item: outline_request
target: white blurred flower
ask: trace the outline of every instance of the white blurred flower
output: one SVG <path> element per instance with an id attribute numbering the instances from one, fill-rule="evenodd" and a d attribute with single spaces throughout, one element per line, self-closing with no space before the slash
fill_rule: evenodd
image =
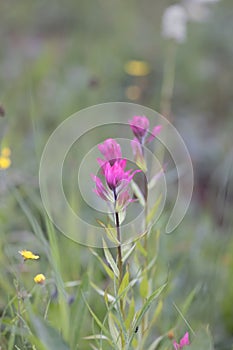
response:
<path id="1" fill-rule="evenodd" d="M 170 38 L 175 39 L 179 43 L 183 43 L 186 39 L 186 28 L 188 20 L 194 21 L 201 22 L 205 21 L 208 17 L 210 13 L 209 9 L 207 5 L 212 3 L 216 3 L 221 0 L 184 0 L 179 4 L 171 5 L 165 9 L 162 20 L 162 35 L 166 38 Z"/>
<path id="2" fill-rule="evenodd" d="M 178 4 L 170 6 L 165 10 L 162 20 L 162 35 L 167 38 L 175 39 L 178 43 L 181 43 L 185 41 L 186 37 L 186 31 L 187 15 L 185 10 L 183 6 L 181 5 Z"/>

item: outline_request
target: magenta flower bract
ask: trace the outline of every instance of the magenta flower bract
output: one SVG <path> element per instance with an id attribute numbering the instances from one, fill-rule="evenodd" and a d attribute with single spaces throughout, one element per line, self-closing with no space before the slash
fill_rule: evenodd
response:
<path id="1" fill-rule="evenodd" d="M 107 161 L 109 161 L 112 166 L 116 160 L 122 158 L 122 155 L 120 146 L 114 139 L 108 138 L 110 139 L 106 139 L 103 144 L 98 145 L 98 148 L 101 153 L 104 157 L 104 160 L 100 159 L 98 159 L 99 164 L 101 165 Z"/>
<path id="2" fill-rule="evenodd" d="M 130 127 L 136 138 L 137 138 L 141 145 L 143 145 L 152 141 L 158 134 L 161 130 L 162 126 L 160 125 L 155 126 L 151 134 L 148 138 L 146 138 L 148 134 L 149 128 L 149 121 L 147 117 L 143 116 L 135 116 L 131 119 L 133 120 L 129 120 Z"/>
<path id="3" fill-rule="evenodd" d="M 175 340 L 173 343 L 174 349 L 176 350 L 181 349 L 185 346 L 190 345 L 189 337 L 189 333 L 187 331 L 184 336 L 181 338 L 179 343 L 178 344 Z"/>
<path id="4" fill-rule="evenodd" d="M 141 140 L 147 134 L 149 126 L 149 119 L 144 116 L 134 116 L 132 120 L 129 121 L 130 126 L 136 138 L 140 139 Z"/>
<path id="5" fill-rule="evenodd" d="M 154 127 L 150 136 L 147 138 L 146 143 L 148 143 L 154 140 L 154 139 L 160 132 L 162 128 L 162 126 L 160 125 L 158 125 Z"/>
<path id="6" fill-rule="evenodd" d="M 110 162 L 105 163 L 103 167 L 103 171 L 106 181 L 107 184 L 110 189 L 115 192 L 117 188 L 118 187 L 119 187 L 123 180 L 129 183 L 132 178 L 130 175 L 130 171 L 125 172 L 124 170 L 126 165 L 126 160 L 122 159 L 122 160 L 117 161 L 111 166 Z"/>
<path id="7" fill-rule="evenodd" d="M 91 174 L 92 178 L 96 185 L 94 192 L 101 198 L 106 201 L 114 204 L 116 211 L 120 211 L 125 209 L 128 204 L 133 201 L 129 193 L 129 185 L 135 174 L 142 170 L 137 170 L 133 171 L 132 169 L 126 171 L 127 160 L 121 158 L 122 155 L 120 146 L 115 140 L 111 139 L 107 139 L 104 143 L 98 146 L 99 149 L 105 158 L 106 159 L 102 159 L 98 158 L 97 160 L 101 167 L 101 172 L 106 182 L 105 186 L 102 181 L 98 176 L 92 175 Z"/>
<path id="8" fill-rule="evenodd" d="M 107 191 L 102 182 L 100 178 L 94 175 L 91 175 L 92 178 L 96 185 L 96 188 L 94 190 L 95 193 L 104 200 L 106 201 L 109 200 L 108 192 Z"/>

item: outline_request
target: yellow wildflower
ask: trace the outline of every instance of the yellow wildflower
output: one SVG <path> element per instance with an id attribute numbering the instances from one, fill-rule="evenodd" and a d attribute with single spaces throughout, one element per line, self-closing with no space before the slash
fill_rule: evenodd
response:
<path id="1" fill-rule="evenodd" d="M 34 278 L 35 283 L 39 284 L 43 284 L 45 282 L 46 278 L 43 274 L 37 274 Z"/>
<path id="2" fill-rule="evenodd" d="M 0 169 L 6 169 L 10 167 L 11 163 L 11 162 L 10 158 L 11 152 L 10 148 L 6 147 L 5 147 L 1 150 L 0 157 Z"/>
<path id="3" fill-rule="evenodd" d="M 150 70 L 151 70 L 149 65 L 147 62 L 138 60 L 130 60 L 125 64 L 124 68 L 127 74 L 134 76 L 145 76 L 149 74 Z"/>
<path id="4" fill-rule="evenodd" d="M 9 158 L 1 157 L 0 155 L 0 169 L 5 169 L 9 168 L 11 164 L 11 160 Z"/>
<path id="5" fill-rule="evenodd" d="M 21 250 L 23 251 L 19 251 L 19 253 L 24 259 L 25 260 L 30 260 L 28 259 L 35 260 L 39 259 L 39 255 L 36 255 L 31 252 L 32 251 L 25 250 Z"/>

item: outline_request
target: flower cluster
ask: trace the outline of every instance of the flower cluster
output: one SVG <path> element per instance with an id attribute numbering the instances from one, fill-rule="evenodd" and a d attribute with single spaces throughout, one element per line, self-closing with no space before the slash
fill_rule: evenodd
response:
<path id="1" fill-rule="evenodd" d="M 10 158 L 11 152 L 10 148 L 6 147 L 5 147 L 1 150 L 0 157 L 0 169 L 5 169 L 9 168 L 11 164 L 11 160 Z"/>
<path id="2" fill-rule="evenodd" d="M 134 116 L 129 122 L 130 127 L 138 142 L 142 145 L 149 143 L 154 140 L 154 138 L 158 135 L 161 130 L 162 126 L 158 125 L 153 128 L 152 132 L 149 137 L 148 135 L 149 129 L 149 121 L 147 117 L 143 116 Z"/>
<path id="3" fill-rule="evenodd" d="M 133 201 L 130 195 L 129 189 L 129 185 L 135 174 L 141 170 L 137 170 L 133 171 L 132 169 L 126 171 L 127 160 L 122 158 L 122 155 L 120 146 L 115 140 L 111 139 L 106 139 L 103 144 L 98 145 L 99 150 L 105 159 L 100 158 L 96 159 L 101 167 L 101 172 L 105 180 L 106 185 L 102 181 L 98 176 L 92 175 L 92 179 L 93 179 L 96 185 L 94 192 L 101 198 L 107 202 L 114 204 L 114 212 L 120 212 L 125 210 L 129 203 Z"/>
<path id="4" fill-rule="evenodd" d="M 18 253 L 23 257 L 24 261 L 29 260 L 38 260 L 40 257 L 32 252 L 28 250 L 22 250 Z M 44 284 L 46 277 L 41 273 L 39 274 L 37 274 L 34 278 L 34 282 L 38 284 Z"/>
<path id="5" fill-rule="evenodd" d="M 161 124 L 154 127 L 151 134 L 149 134 L 149 121 L 147 117 L 143 116 L 134 116 L 129 122 L 130 127 L 135 137 L 132 141 L 131 144 L 136 163 L 142 170 L 126 170 L 127 160 L 123 158 L 120 146 L 115 140 L 110 138 L 106 140 L 97 147 L 103 156 L 103 158 L 98 158 L 97 160 L 101 168 L 101 173 L 105 180 L 105 185 L 99 177 L 95 175 L 91 175 L 96 185 L 94 192 L 101 198 L 107 202 L 113 204 L 114 208 L 114 212 L 119 212 L 124 211 L 129 204 L 133 200 L 130 194 L 129 185 L 134 176 L 137 172 L 146 171 L 146 165 L 143 152 L 143 146 L 153 140 L 161 130 Z"/>

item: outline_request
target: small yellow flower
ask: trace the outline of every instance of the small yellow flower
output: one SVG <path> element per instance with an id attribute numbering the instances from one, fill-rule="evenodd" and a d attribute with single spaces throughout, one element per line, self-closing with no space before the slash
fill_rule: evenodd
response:
<path id="1" fill-rule="evenodd" d="M 19 253 L 24 259 L 25 260 L 30 260 L 28 259 L 35 260 L 39 259 L 39 255 L 36 255 L 31 252 L 32 251 L 25 250 L 21 250 L 23 251 L 19 251 Z"/>
<path id="2" fill-rule="evenodd" d="M 34 278 L 35 283 L 39 284 L 43 284 L 45 282 L 46 278 L 43 274 L 37 274 Z"/>
<path id="3" fill-rule="evenodd" d="M 10 167 L 11 163 L 11 162 L 10 158 L 11 152 L 10 148 L 6 147 L 5 147 L 1 150 L 0 157 L 0 169 L 6 169 Z"/>
<path id="4" fill-rule="evenodd" d="M 5 169 L 9 168 L 11 164 L 11 160 L 8 158 L 7 158 L 0 156 L 0 169 Z"/>
<path id="5" fill-rule="evenodd" d="M 147 62 L 138 60 L 130 60 L 125 64 L 124 68 L 127 74 L 134 76 L 145 76 L 149 74 L 150 70 L 151 70 L 149 65 Z"/>

